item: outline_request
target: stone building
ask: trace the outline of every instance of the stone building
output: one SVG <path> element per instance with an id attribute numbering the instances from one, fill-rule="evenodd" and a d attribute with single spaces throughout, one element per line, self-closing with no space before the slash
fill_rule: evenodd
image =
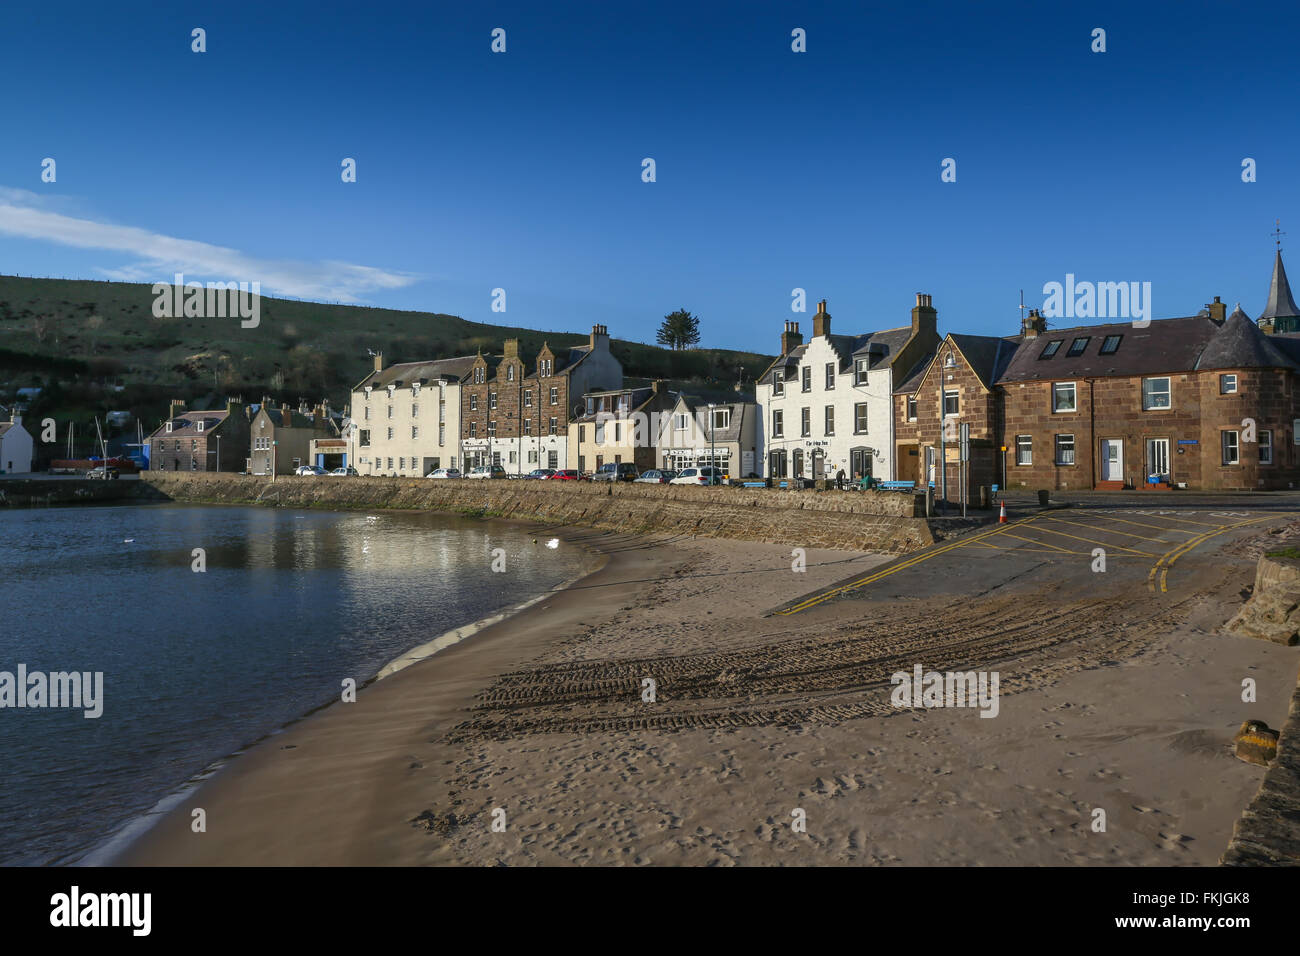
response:
<path id="1" fill-rule="evenodd" d="M 235 472 L 245 471 L 250 448 L 249 412 L 241 400 L 229 399 L 224 409 L 185 411 L 185 402 L 177 400 L 171 401 L 168 417 L 146 440 L 149 450 L 149 470 Z"/>
<path id="2" fill-rule="evenodd" d="M 1246 490 L 1292 488 L 1300 479 L 1295 445 L 1300 407 L 1300 334 L 1266 335 L 1238 306 L 1230 317 L 1218 296 L 1197 316 L 1154 320 L 1143 326 L 1126 321 L 1048 330 L 1044 317 L 1031 311 L 1015 339 L 949 335 L 924 373 L 905 385 L 895 397 L 896 428 L 902 443 L 916 442 L 921 475 L 928 461 L 938 461 L 939 435 L 950 458 L 956 423 L 971 425 L 970 484 L 1008 487 L 1059 490 L 1169 489 L 1175 487 Z M 948 498 L 959 497 L 950 485 Z"/>
<path id="3" fill-rule="evenodd" d="M 315 439 L 338 438 L 338 431 L 334 426 L 325 402 L 310 409 L 302 402 L 296 410 L 286 404 L 276 407 L 265 396 L 259 405 L 249 405 L 250 421 L 250 439 L 246 469 L 250 475 L 293 474 L 299 466 L 313 464 L 311 446 Z"/>
<path id="4" fill-rule="evenodd" d="M 621 363 L 610 353 L 610 340 L 606 326 L 595 325 L 585 345 L 552 350 L 545 342 L 530 365 L 519 353 L 518 339 L 506 340 L 501 356 L 476 355 L 462 384 L 461 439 L 465 469 L 497 463 L 512 475 L 523 475 L 537 468 L 566 468 L 570 420 L 586 412 L 581 397 L 588 393 L 621 388 L 623 376 Z"/>
<path id="5" fill-rule="evenodd" d="M 350 419 L 343 431 L 348 445 L 348 462 L 363 475 L 422 477 L 439 468 L 462 468 L 461 441 L 462 383 L 469 375 L 476 357 L 468 356 L 395 364 L 384 368 L 382 352 L 374 356 L 373 369 L 351 392 Z"/>
<path id="6" fill-rule="evenodd" d="M 1300 332 L 1300 311 L 1297 307 L 1290 289 L 1279 249 L 1275 255 L 1275 259 L 1266 306 L 1257 321 L 1260 329 L 1270 334 L 1284 334 Z"/>
<path id="7" fill-rule="evenodd" d="M 33 457 L 33 441 L 31 436 L 22 425 L 22 414 L 15 412 L 10 412 L 10 421 L 0 422 L 0 474 L 23 474 L 31 472 Z"/>
<path id="8" fill-rule="evenodd" d="M 606 463 L 632 462 L 640 472 L 657 467 L 661 424 L 676 403 L 677 395 L 667 390 L 662 382 L 656 381 L 651 386 L 589 393 L 583 396 L 584 413 L 569 423 L 566 467 L 584 473 L 593 472 Z"/>
<path id="9" fill-rule="evenodd" d="M 969 500 L 977 500 L 975 488 L 1001 483 L 1001 393 L 995 384 L 1015 354 L 1020 338 L 951 334 L 947 335 L 934 355 L 895 392 L 896 480 L 933 482 L 937 493 L 959 501 L 961 474 L 966 476 Z M 964 470 L 960 467 L 960 425 L 969 425 L 970 458 Z"/>
<path id="10" fill-rule="evenodd" d="M 929 295 L 918 294 L 909 326 L 853 335 L 831 334 L 831 318 L 823 299 L 813 320 L 813 337 L 805 344 L 796 322 L 786 322 L 781 338 L 781 356 L 759 377 L 755 395 L 761 410 L 759 440 L 765 460 L 762 465 L 764 477 L 822 478 L 835 476 L 840 470 L 887 479 L 896 475 L 894 389 L 913 374 L 926 357 L 933 354 L 939 342 L 936 313 Z"/>

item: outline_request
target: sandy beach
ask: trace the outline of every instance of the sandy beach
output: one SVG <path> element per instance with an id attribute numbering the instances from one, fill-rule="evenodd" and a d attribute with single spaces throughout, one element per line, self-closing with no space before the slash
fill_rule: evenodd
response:
<path id="1" fill-rule="evenodd" d="M 1234 759 L 1230 739 L 1241 719 L 1240 677 L 1255 676 L 1261 699 L 1288 699 L 1295 682 L 1295 650 L 1215 633 L 1240 602 L 1250 563 L 1242 560 L 1177 605 L 1127 605 L 1119 593 L 1103 615 L 1093 597 L 1059 593 L 1060 584 L 1011 583 L 973 602 L 955 593 L 842 601 L 790 618 L 768 613 L 801 595 L 883 565 L 891 556 L 809 549 L 805 573 L 792 572 L 790 547 L 707 539 L 647 539 L 573 530 L 564 546 L 588 547 L 608 557 L 605 566 L 569 589 L 363 689 L 356 704 L 333 704 L 238 757 L 125 852 L 118 862 L 133 865 L 521 865 L 574 863 L 675 865 L 872 864 L 936 865 L 1215 864 L 1264 771 Z M 1001 674 L 1001 707 L 995 720 L 966 709 L 900 711 L 889 704 L 889 674 L 915 661 L 933 668 L 994 666 Z M 206 811 L 207 832 L 190 831 L 193 808 Z M 1106 810 L 1106 832 L 1092 832 L 1094 809 Z M 656 702 L 642 700 L 645 678 L 655 680 Z M 807 816 L 806 833 L 791 827 L 796 810 Z"/>

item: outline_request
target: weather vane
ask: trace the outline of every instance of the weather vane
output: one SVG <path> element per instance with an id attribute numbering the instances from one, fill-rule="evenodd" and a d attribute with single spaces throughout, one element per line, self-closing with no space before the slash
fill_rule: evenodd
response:
<path id="1" fill-rule="evenodd" d="M 1287 234 L 1280 230 L 1280 219 L 1275 221 L 1275 231 L 1271 234 L 1275 239 L 1278 251 L 1280 251 L 1280 238 Z"/>

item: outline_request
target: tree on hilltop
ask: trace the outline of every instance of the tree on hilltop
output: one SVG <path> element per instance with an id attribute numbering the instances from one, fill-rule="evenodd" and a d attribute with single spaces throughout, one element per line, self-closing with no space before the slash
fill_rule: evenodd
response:
<path id="1" fill-rule="evenodd" d="M 657 333 L 658 344 L 667 346 L 675 350 L 685 349 L 698 344 L 700 340 L 699 325 L 699 318 L 683 308 L 666 315 Z"/>

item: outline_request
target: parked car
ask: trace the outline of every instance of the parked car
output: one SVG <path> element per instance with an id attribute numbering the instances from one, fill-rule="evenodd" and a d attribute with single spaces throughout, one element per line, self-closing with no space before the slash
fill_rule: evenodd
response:
<path id="1" fill-rule="evenodd" d="M 685 468 L 674 478 L 669 483 L 675 485 L 719 485 L 723 483 L 722 471 L 714 467 L 706 466 L 697 468 Z"/>
<path id="2" fill-rule="evenodd" d="M 563 480 L 568 481 L 579 480 L 581 476 L 578 471 L 569 469 L 561 469 L 553 472 L 549 477 L 550 480 Z"/>
<path id="3" fill-rule="evenodd" d="M 101 465 L 91 469 L 86 475 L 87 479 L 96 480 L 113 480 L 120 478 L 120 473 L 118 469 L 113 467 Z"/>
<path id="4" fill-rule="evenodd" d="M 528 474 L 523 476 L 525 479 L 536 480 L 547 479 L 554 475 L 556 469 L 542 468 L 537 468 Z"/>
<path id="5" fill-rule="evenodd" d="M 300 476 L 323 476 L 327 474 L 323 469 L 315 465 L 301 465 L 295 470 L 295 475 Z"/>
<path id="6" fill-rule="evenodd" d="M 426 477 L 438 479 L 457 479 L 463 477 L 459 469 L 453 468 L 439 468 L 429 473 Z"/>
<path id="7" fill-rule="evenodd" d="M 359 476 L 360 474 L 358 470 L 351 466 L 345 466 L 333 469 L 328 474 L 331 476 Z"/>
<path id="8" fill-rule="evenodd" d="M 657 483 L 662 484 L 669 483 L 677 476 L 677 472 L 669 470 L 651 469 L 640 474 L 635 480 L 636 483 Z"/>
<path id="9" fill-rule="evenodd" d="M 639 473 L 634 463 L 628 462 L 620 463 L 605 463 L 591 477 L 592 482 L 635 481 Z"/>
<path id="10" fill-rule="evenodd" d="M 473 468 L 466 477 L 470 479 L 505 479 L 507 475 L 504 468 L 499 465 L 491 465 L 489 466 L 481 466 Z"/>

